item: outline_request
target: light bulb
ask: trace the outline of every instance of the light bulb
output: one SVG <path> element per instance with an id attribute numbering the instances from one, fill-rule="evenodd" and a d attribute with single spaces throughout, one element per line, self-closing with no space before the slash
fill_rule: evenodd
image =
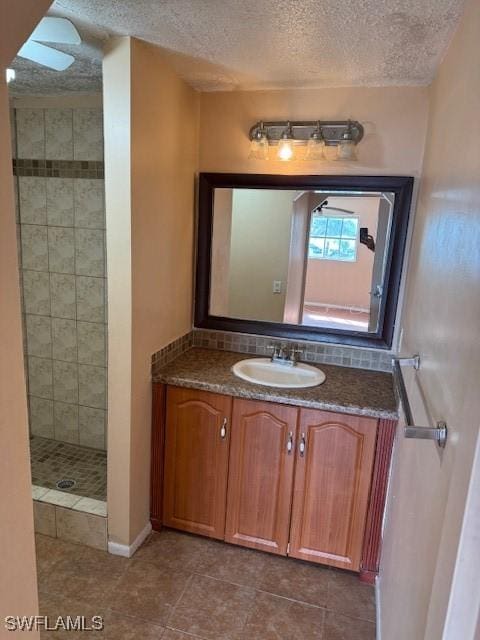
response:
<path id="1" fill-rule="evenodd" d="M 293 131 L 290 122 L 287 122 L 287 125 L 281 135 L 279 142 L 277 154 L 277 158 L 282 161 L 288 161 L 293 159 L 295 154 L 294 149 Z"/>
<path id="2" fill-rule="evenodd" d="M 261 121 L 256 129 L 251 140 L 249 155 L 249 159 L 264 160 L 268 159 L 268 155 L 269 145 L 267 133 L 262 122 Z"/>
<path id="3" fill-rule="evenodd" d="M 338 145 L 337 152 L 337 160 L 344 160 L 357 161 L 355 143 L 350 123 L 349 123 L 348 127 L 341 140 Z"/>
<path id="4" fill-rule="evenodd" d="M 249 159 L 263 160 L 267 160 L 268 156 L 269 144 L 266 135 L 262 135 L 251 140 L 249 155 Z"/>
<path id="5" fill-rule="evenodd" d="M 325 142 L 321 130 L 320 125 L 318 122 L 317 127 L 310 137 L 307 144 L 307 149 L 305 159 L 308 160 L 321 160 L 325 158 L 324 150 L 325 146 Z"/>
<path id="6" fill-rule="evenodd" d="M 287 139 L 283 139 L 279 141 L 277 155 L 278 159 L 284 161 L 288 161 L 294 158 L 294 153 L 293 144 L 292 140 Z"/>

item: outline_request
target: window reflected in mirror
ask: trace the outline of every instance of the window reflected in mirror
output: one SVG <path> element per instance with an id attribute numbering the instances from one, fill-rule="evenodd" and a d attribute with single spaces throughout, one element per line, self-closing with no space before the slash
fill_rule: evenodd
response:
<path id="1" fill-rule="evenodd" d="M 381 315 L 386 264 L 394 201 L 394 193 L 311 189 L 214 188 L 209 312 L 212 316 L 369 333 L 377 332 Z"/>

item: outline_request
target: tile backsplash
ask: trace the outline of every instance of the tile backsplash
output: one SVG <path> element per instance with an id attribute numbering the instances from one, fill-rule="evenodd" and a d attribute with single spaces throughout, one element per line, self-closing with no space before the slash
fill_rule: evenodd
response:
<path id="1" fill-rule="evenodd" d="M 158 366 L 164 366 L 192 347 L 198 347 L 230 351 L 260 356 L 271 356 L 271 351 L 268 347 L 274 342 L 279 342 L 298 345 L 302 352 L 300 359 L 305 362 L 316 364 L 330 364 L 342 366 L 388 372 L 392 370 L 391 362 L 392 352 L 370 349 L 366 349 L 305 341 L 298 341 L 246 334 L 198 329 L 194 328 L 192 331 L 171 343 L 153 355 L 152 362 Z"/>
<path id="2" fill-rule="evenodd" d="M 106 438 L 107 318 L 105 264 L 105 226 L 102 110 L 89 108 L 71 109 L 33 109 L 19 108 L 13 110 L 14 136 L 12 143 L 13 171 L 16 180 L 18 233 L 29 406 L 30 431 L 34 435 L 104 449 Z"/>

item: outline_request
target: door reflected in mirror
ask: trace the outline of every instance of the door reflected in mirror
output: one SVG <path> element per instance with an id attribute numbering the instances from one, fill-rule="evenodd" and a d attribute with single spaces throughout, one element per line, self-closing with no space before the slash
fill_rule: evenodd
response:
<path id="1" fill-rule="evenodd" d="M 349 331 L 368 334 L 377 332 L 382 316 L 386 269 L 394 203 L 394 193 L 382 192 L 321 189 L 214 188 L 209 313 L 213 316 Z"/>

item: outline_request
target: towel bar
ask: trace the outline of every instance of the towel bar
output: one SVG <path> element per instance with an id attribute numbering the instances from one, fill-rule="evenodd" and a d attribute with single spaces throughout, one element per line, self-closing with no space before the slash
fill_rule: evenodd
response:
<path id="1" fill-rule="evenodd" d="M 438 421 L 436 427 L 428 427 L 415 425 L 405 385 L 401 368 L 401 364 L 412 366 L 418 370 L 420 363 L 420 357 L 416 355 L 410 358 L 396 358 L 392 359 L 395 384 L 400 401 L 402 405 L 406 421 L 406 425 L 404 429 L 404 435 L 406 438 L 434 440 L 440 448 L 445 448 L 448 434 L 447 424 L 442 421 Z"/>

